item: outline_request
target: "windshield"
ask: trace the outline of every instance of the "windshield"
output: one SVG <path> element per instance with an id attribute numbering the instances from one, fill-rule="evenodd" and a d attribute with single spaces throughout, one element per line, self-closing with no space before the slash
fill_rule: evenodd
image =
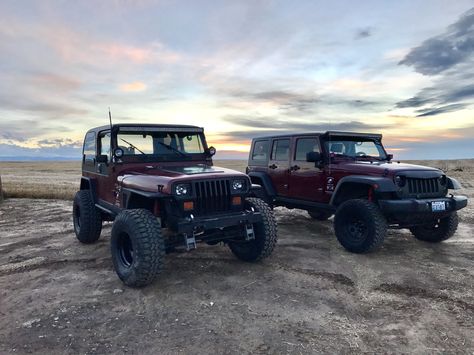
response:
<path id="1" fill-rule="evenodd" d="M 331 157 L 349 157 L 355 159 L 371 159 L 386 160 L 387 158 L 381 143 L 374 140 L 360 140 L 355 137 L 352 139 L 347 139 L 349 138 L 331 140 L 325 142 L 325 148 Z"/>
<path id="2" fill-rule="evenodd" d="M 123 149 L 125 158 L 132 156 L 142 156 L 157 158 L 163 157 L 167 160 L 177 158 L 190 157 L 194 154 L 200 154 L 204 153 L 203 137 L 201 133 L 195 132 L 164 132 L 158 131 L 134 132 L 120 131 L 117 135 L 117 146 Z"/>

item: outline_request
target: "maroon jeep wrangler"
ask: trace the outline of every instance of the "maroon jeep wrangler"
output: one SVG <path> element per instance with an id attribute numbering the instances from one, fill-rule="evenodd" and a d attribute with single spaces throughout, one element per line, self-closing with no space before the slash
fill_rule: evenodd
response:
<path id="1" fill-rule="evenodd" d="M 395 163 L 391 161 L 393 156 L 386 153 L 381 141 L 383 135 L 345 132 L 328 132 L 324 133 L 310 133 L 257 138 L 253 139 L 248 164 L 247 171 L 252 183 L 262 185 L 261 196 L 270 206 L 282 206 L 307 210 L 311 217 L 318 220 L 325 220 L 335 214 L 334 225 L 337 238 L 344 248 L 352 252 L 359 253 L 372 251 L 383 243 L 387 228 L 409 228 L 415 237 L 421 240 L 432 242 L 438 242 L 448 239 L 455 233 L 458 223 L 457 211 L 467 205 L 467 197 L 447 195 L 449 189 L 459 189 L 460 185 L 455 179 L 448 177 L 440 170 L 423 166 Z"/>
<path id="2" fill-rule="evenodd" d="M 213 167 L 212 158 L 216 149 L 207 146 L 203 129 L 196 126 L 132 124 L 116 124 L 90 129 L 85 136 L 82 163 L 82 176 L 80 186 L 73 203 L 74 230 L 79 241 L 83 243 L 95 243 L 100 235 L 103 221 L 113 221 L 111 244 L 112 260 L 118 276 L 126 285 L 138 287 L 149 284 L 163 268 L 163 261 L 165 252 L 195 249 L 197 241 L 212 245 L 222 242 L 228 245 L 233 253 L 241 260 L 256 261 L 269 256 L 273 250 L 277 239 L 276 223 L 272 211 L 264 201 L 254 197 L 254 189 L 247 175 L 228 169 Z"/>

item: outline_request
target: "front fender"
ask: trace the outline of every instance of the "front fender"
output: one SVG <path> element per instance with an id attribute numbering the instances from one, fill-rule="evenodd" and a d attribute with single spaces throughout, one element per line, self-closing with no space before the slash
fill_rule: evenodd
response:
<path id="1" fill-rule="evenodd" d="M 450 189 L 457 190 L 462 188 L 461 184 L 455 179 L 451 177 L 447 177 L 447 185 L 448 189 Z"/>
<path id="2" fill-rule="evenodd" d="M 392 192 L 396 192 L 397 188 L 394 182 L 389 178 L 383 177 L 379 177 L 360 175 L 354 176 L 347 176 L 342 178 L 338 183 L 334 192 L 331 197 L 330 204 L 334 206 L 337 205 L 341 194 L 345 192 L 344 190 L 350 186 L 354 184 L 366 186 L 372 188 L 374 192 L 379 193 Z"/>

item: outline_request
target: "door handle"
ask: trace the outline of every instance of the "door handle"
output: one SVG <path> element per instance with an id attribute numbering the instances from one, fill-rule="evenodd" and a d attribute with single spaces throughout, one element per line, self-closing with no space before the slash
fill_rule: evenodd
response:
<path id="1" fill-rule="evenodd" d="M 276 169 L 278 166 L 274 164 L 273 164 L 268 167 L 271 169 Z"/>
<path id="2" fill-rule="evenodd" d="M 295 166 L 291 166 L 289 170 L 292 171 L 296 171 L 300 169 L 301 168 L 297 165 L 293 165 Z"/>

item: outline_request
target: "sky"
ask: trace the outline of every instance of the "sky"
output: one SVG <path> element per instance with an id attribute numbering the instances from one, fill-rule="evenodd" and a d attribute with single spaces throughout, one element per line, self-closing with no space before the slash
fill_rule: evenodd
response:
<path id="1" fill-rule="evenodd" d="M 208 142 L 219 150 L 216 158 L 246 158 L 251 137 L 275 134 L 335 130 L 382 133 L 385 148 L 398 159 L 435 159 L 474 158 L 474 4 L 472 0 L 441 1 L 437 0 L 415 1 L 257 1 L 149 1 L 145 0 L 77 1 L 17 1 L 1 0 L 0 8 L 0 159 L 80 159 L 82 140 L 87 129 L 108 123 L 108 106 L 116 123 L 161 123 L 192 124 L 204 127 Z"/>

